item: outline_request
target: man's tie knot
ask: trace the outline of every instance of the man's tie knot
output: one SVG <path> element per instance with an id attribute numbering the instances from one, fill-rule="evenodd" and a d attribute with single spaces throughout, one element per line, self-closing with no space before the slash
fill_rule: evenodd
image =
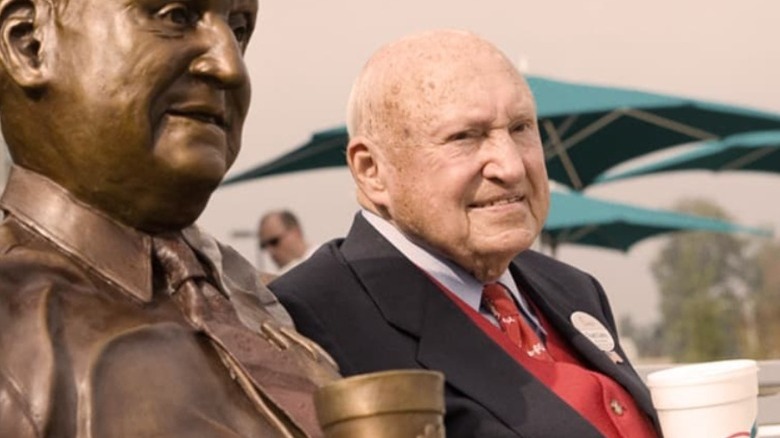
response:
<path id="1" fill-rule="evenodd" d="M 174 292 L 180 288 L 183 283 L 191 279 L 198 279 L 206 277 L 205 271 L 192 250 L 183 240 L 180 235 L 164 236 L 157 236 L 153 238 L 153 246 L 155 255 L 165 273 L 171 292 Z"/>
<path id="2" fill-rule="evenodd" d="M 523 349 L 532 357 L 543 360 L 552 360 L 544 345 L 540 340 L 531 326 L 520 313 L 517 306 L 506 288 L 499 283 L 490 283 L 483 286 L 483 300 L 486 306 L 496 319 L 501 329 L 514 344 Z"/>
<path id="3" fill-rule="evenodd" d="M 490 310 L 505 316 L 514 316 L 521 317 L 518 309 L 505 287 L 498 283 L 490 283 L 483 286 L 483 299 Z"/>

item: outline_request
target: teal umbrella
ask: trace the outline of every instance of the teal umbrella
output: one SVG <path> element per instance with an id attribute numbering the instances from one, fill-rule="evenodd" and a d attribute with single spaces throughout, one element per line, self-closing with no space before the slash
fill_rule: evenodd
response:
<path id="1" fill-rule="evenodd" d="M 629 170 L 612 174 L 606 174 L 598 178 L 596 182 L 605 182 L 662 172 L 689 170 L 732 171 L 752 171 L 780 173 L 780 131 L 765 131 L 733 135 L 721 140 L 705 142 L 678 155 Z"/>
<path id="2" fill-rule="evenodd" d="M 544 143 L 548 173 L 552 179 L 579 190 L 593 183 L 598 176 L 610 168 L 634 158 L 675 145 L 716 138 L 748 131 L 780 129 L 780 115 L 765 113 L 737 107 L 678 97 L 619 88 L 570 83 L 540 78 L 531 78 L 529 82 L 537 98 L 540 127 Z"/>
<path id="3" fill-rule="evenodd" d="M 309 142 L 280 157 L 258 166 L 250 170 L 224 180 L 223 185 L 279 174 L 331 167 L 340 167 L 346 165 L 345 151 L 348 138 L 345 126 L 341 126 L 319 132 L 314 134 Z"/>
<path id="4" fill-rule="evenodd" d="M 739 132 L 774 129 L 780 129 L 780 115 L 768 114 L 732 106 L 714 104 L 701 101 L 614 87 L 596 86 L 565 82 L 530 76 L 528 81 L 536 99 L 541 134 L 544 145 L 549 178 L 579 190 L 594 182 L 595 178 L 608 169 L 638 156 L 675 145 L 719 137 Z M 225 180 L 225 184 L 287 172 L 346 165 L 344 150 L 348 140 L 345 128 L 341 126 L 329 130 L 316 133 L 310 141 L 289 153 Z"/>
<path id="5" fill-rule="evenodd" d="M 643 208 L 620 203 L 604 201 L 575 192 L 552 191 L 550 211 L 542 233 L 543 242 L 551 248 L 553 253 L 562 244 L 567 243 L 600 247 L 626 251 L 633 245 L 643 239 L 663 233 L 681 231 L 706 231 L 724 233 L 746 233 L 763 236 L 772 235 L 766 230 L 741 226 L 730 222 L 704 217 L 654 209 Z"/>

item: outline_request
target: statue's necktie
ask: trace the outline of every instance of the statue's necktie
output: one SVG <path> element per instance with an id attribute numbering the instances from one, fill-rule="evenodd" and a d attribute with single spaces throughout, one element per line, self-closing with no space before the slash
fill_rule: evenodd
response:
<path id="1" fill-rule="evenodd" d="M 552 360 L 546 348 L 528 322 L 520 313 L 515 303 L 504 286 L 498 283 L 485 284 L 483 291 L 483 302 L 498 322 L 501 329 L 513 343 L 525 351 L 530 356 L 542 360 Z"/>
<path id="2" fill-rule="evenodd" d="M 168 290 L 186 318 L 195 329 L 207 335 L 230 372 L 262 413 L 286 436 L 293 437 L 304 436 L 322 436 L 316 419 L 312 395 L 317 388 L 336 375 L 318 376 L 306 367 L 305 361 L 314 362 L 323 358 L 315 345 L 292 330 L 279 325 L 272 317 L 262 312 L 258 313 L 257 330 L 253 330 L 240 319 L 235 307 L 225 296 L 209 283 L 203 267 L 192 250 L 180 236 L 154 237 L 154 249 L 157 259 L 164 270 L 168 285 Z"/>

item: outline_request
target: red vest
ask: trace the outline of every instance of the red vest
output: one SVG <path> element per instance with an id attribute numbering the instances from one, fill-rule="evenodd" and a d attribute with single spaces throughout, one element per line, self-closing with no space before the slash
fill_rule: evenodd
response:
<path id="1" fill-rule="evenodd" d="M 439 285 L 446 295 L 451 299 L 488 335 L 524 368 L 543 383 L 604 435 L 609 438 L 657 438 L 658 436 L 651 421 L 638 407 L 629 393 L 619 384 L 607 376 L 587 368 L 577 356 L 570 351 L 565 341 L 551 326 L 540 312 L 536 312 L 540 322 L 547 333 L 546 346 L 554 361 L 543 361 L 532 358 L 508 339 L 501 330 L 443 286 Z"/>

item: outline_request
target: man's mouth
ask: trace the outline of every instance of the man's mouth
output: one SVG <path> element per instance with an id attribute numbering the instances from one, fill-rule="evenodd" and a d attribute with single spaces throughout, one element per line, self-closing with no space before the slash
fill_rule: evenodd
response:
<path id="1" fill-rule="evenodd" d="M 213 112 L 193 110 L 169 110 L 168 114 L 179 117 L 189 118 L 201 122 L 215 125 L 225 130 L 226 126 L 225 117 L 221 114 L 217 112 Z"/>
<path id="2" fill-rule="evenodd" d="M 497 198 L 485 201 L 472 203 L 469 207 L 472 208 L 484 208 L 500 206 L 509 204 L 522 202 L 525 197 L 518 195 L 514 196 Z"/>

